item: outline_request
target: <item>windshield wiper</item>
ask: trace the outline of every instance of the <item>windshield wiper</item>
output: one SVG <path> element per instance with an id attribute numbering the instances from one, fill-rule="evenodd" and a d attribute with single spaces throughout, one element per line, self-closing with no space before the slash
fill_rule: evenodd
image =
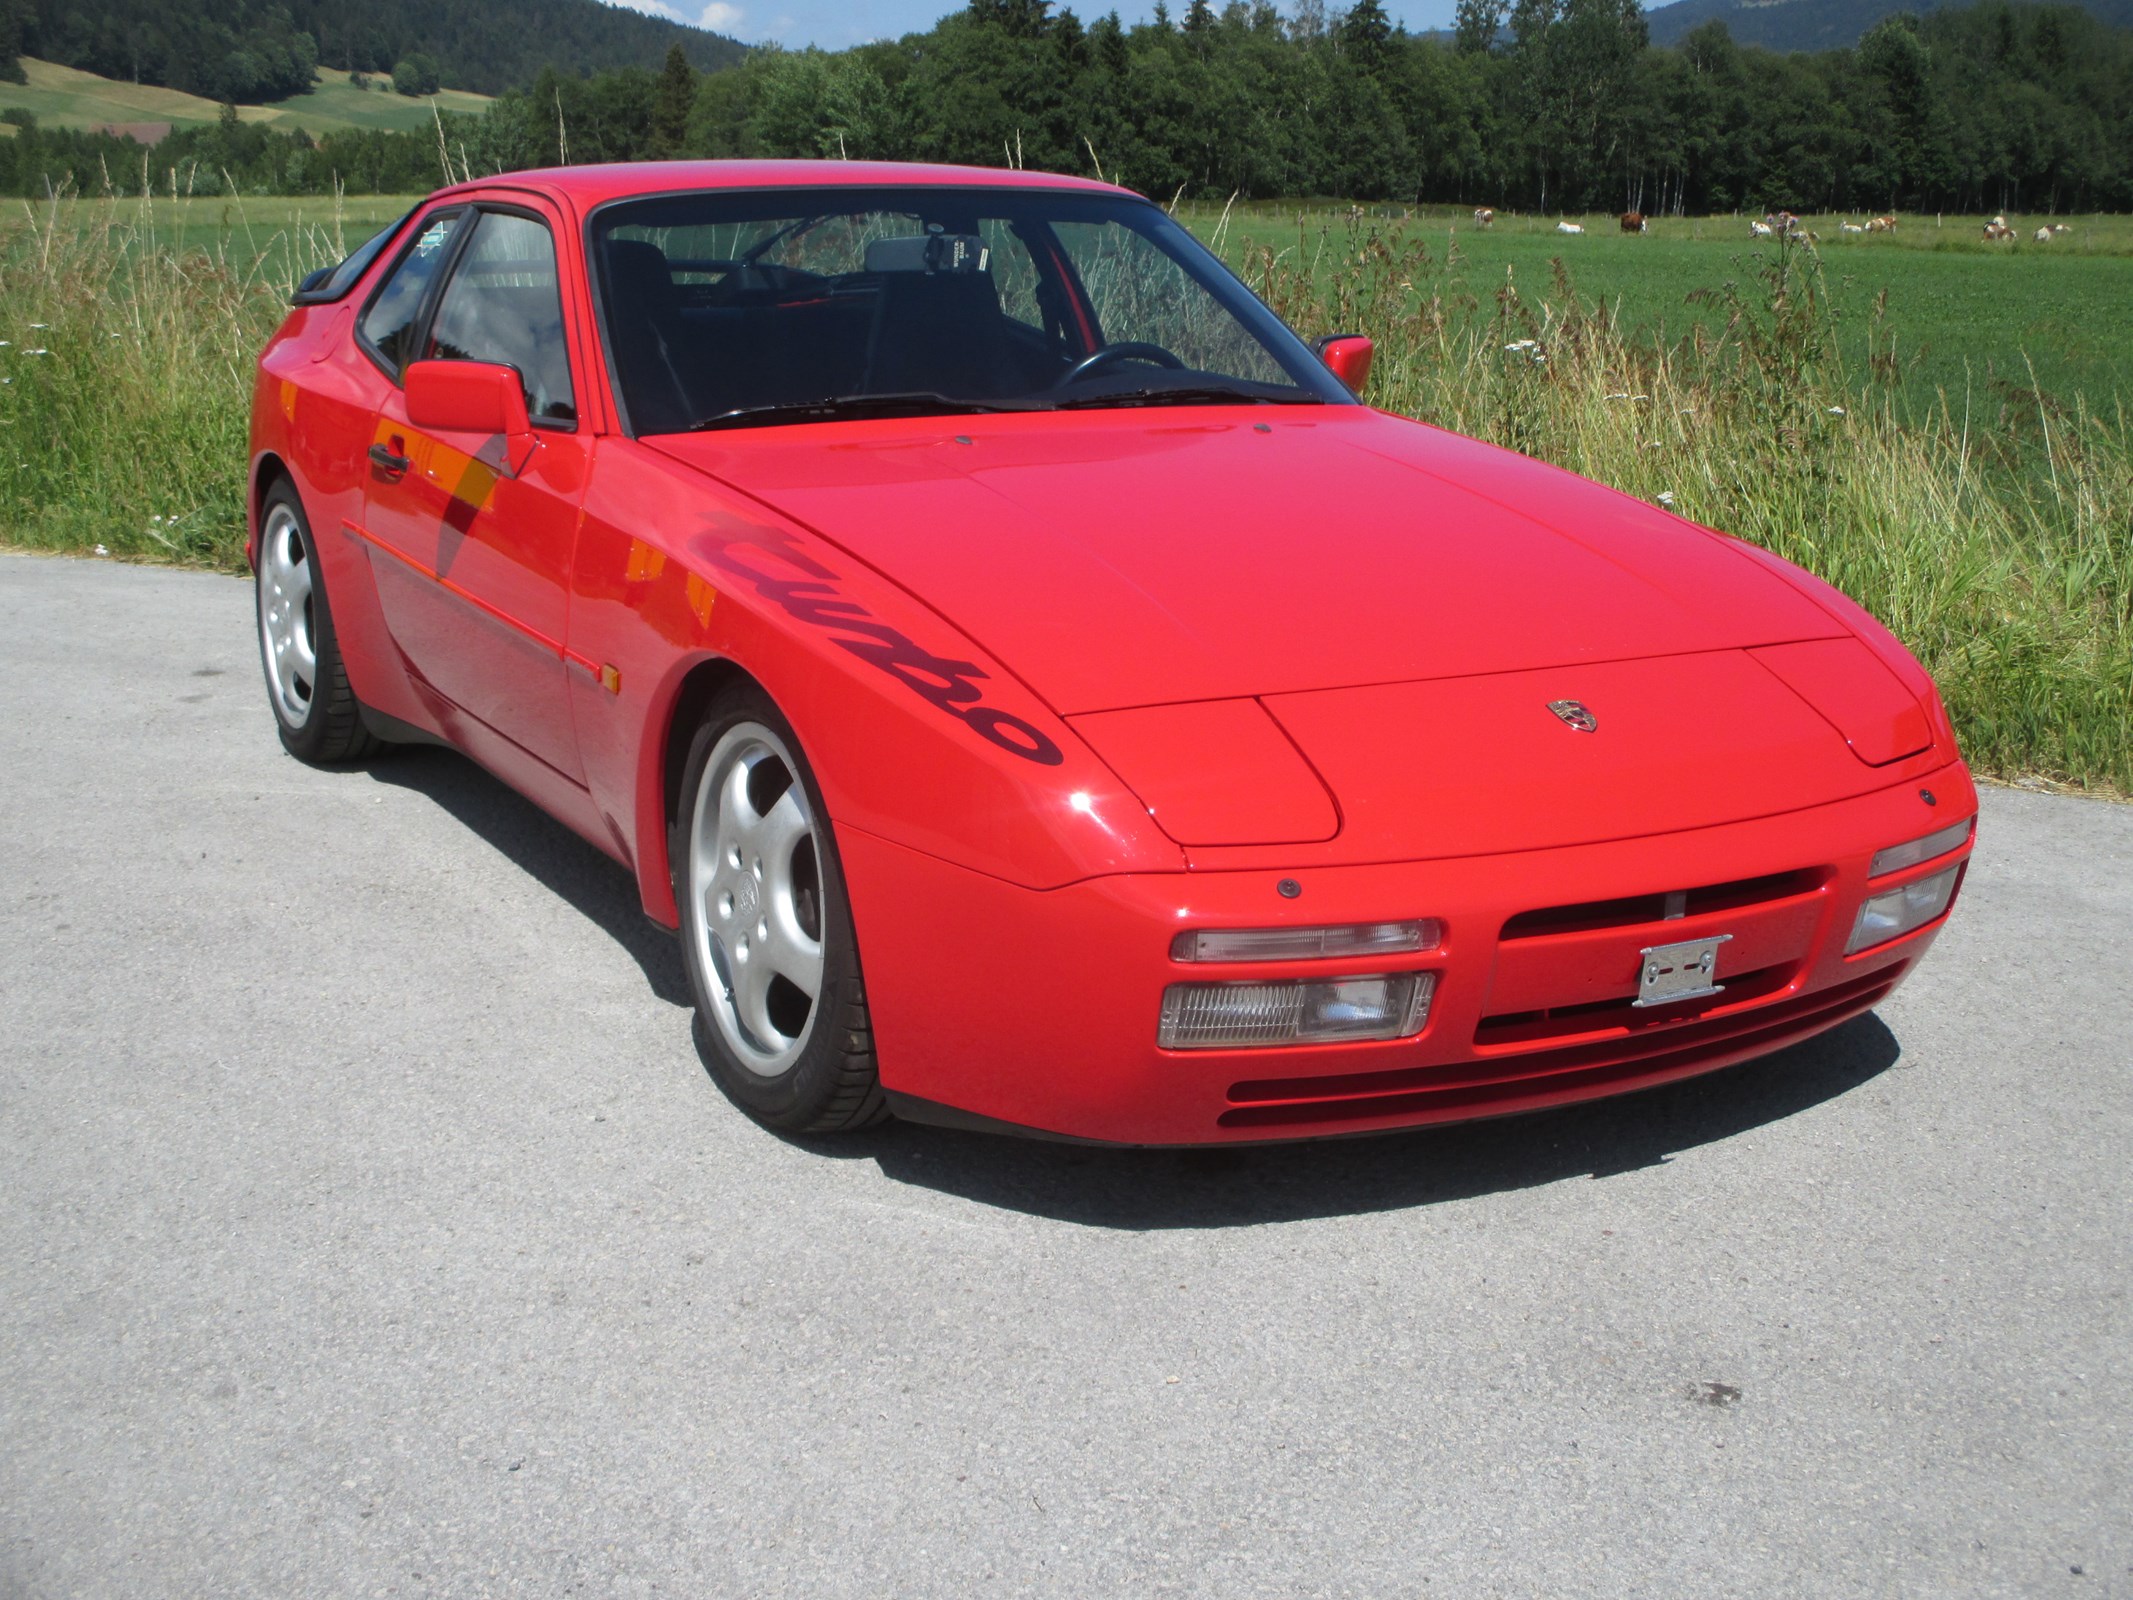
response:
<path id="1" fill-rule="evenodd" d="M 1306 390 L 1199 384 L 1187 386 L 1143 388 L 1069 398 L 1056 401 L 1058 409 L 1239 403 L 1250 404 L 1325 404 L 1324 399 Z"/>
<path id="2" fill-rule="evenodd" d="M 694 432 L 782 423 L 908 416 L 975 414 L 1042 409 L 1036 406 L 1016 403 L 959 399 L 928 391 L 825 397 L 810 401 L 739 407 L 694 422 L 687 431 Z"/>

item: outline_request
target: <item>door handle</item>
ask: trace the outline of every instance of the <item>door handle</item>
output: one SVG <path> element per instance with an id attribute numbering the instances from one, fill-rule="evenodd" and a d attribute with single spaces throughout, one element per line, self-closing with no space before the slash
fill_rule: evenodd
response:
<path id="1" fill-rule="evenodd" d="M 396 452 L 383 443 L 375 443 L 369 447 L 368 455 L 371 462 L 389 475 L 398 476 L 406 472 L 411 464 L 410 458 Z"/>

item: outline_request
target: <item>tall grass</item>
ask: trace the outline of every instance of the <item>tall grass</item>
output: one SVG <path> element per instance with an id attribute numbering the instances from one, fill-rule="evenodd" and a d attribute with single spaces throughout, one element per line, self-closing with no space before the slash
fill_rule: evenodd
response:
<path id="1" fill-rule="evenodd" d="M 2133 426 L 2027 385 L 1945 396 L 1929 417 L 1899 403 L 1893 335 L 1877 321 L 1867 361 L 1855 371 L 1839 355 L 1828 288 L 1813 255 L 1786 250 L 1753 282 L 1709 290 L 1711 319 L 1671 345 L 1624 329 L 1609 307 L 1584 300 L 1560 269 L 1550 283 L 1472 282 L 1458 255 L 1436 256 L 1401 223 L 1368 219 L 1300 232 L 1288 248 L 1250 243 L 1240 265 L 1274 309 L 1306 333 L 1365 331 L 1378 342 L 1374 403 L 1545 458 L 1754 541 L 1829 578 L 1887 621 L 1937 675 L 1973 763 L 1985 772 L 2133 793 Z M 0 542 L 239 568 L 250 366 L 301 273 L 340 256 L 348 243 L 330 223 L 252 230 L 234 216 L 215 251 L 180 250 L 169 242 L 178 202 L 61 202 L 18 213 L 0 242 Z"/>
<path id="2" fill-rule="evenodd" d="M 242 562 L 243 482 L 252 362 L 283 314 L 295 278 L 345 252 L 337 227 L 295 226 L 254 233 L 240 218 L 215 252 L 181 251 L 167 242 L 181 213 L 202 202 L 146 199 L 120 203 L 60 200 L 21 208 L 0 224 L 0 472 L 0 541 L 36 548 L 89 550 L 234 568 Z"/>
<path id="3" fill-rule="evenodd" d="M 1300 232 L 1292 248 L 1254 247 L 1240 263 L 1249 281 L 1293 325 L 1310 334 L 1362 331 L 1378 341 L 1369 395 L 1375 404 L 1541 457 L 1757 543 L 1827 578 L 1883 619 L 1935 673 L 1972 762 L 1985 772 L 2133 793 L 2133 431 L 2126 418 L 2057 399 L 2030 383 L 1942 397 L 1926 418 L 1905 402 L 1878 305 L 1864 370 L 1848 370 L 1840 356 L 1830 290 L 1814 251 L 1786 247 L 1751 281 L 1705 292 L 1714 320 L 1675 345 L 1624 331 L 1609 307 L 1582 299 L 1559 262 L 1548 284 L 1470 283 L 1458 255 L 1436 256 L 1405 226 L 1369 222 Z"/>

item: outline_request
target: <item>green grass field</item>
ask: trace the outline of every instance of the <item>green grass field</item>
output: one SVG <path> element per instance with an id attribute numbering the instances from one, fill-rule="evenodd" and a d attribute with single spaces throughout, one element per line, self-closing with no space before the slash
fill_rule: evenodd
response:
<path id="1" fill-rule="evenodd" d="M 1735 241 L 1732 222 L 1686 223 L 1635 239 L 1594 231 L 1575 239 L 1510 219 L 1480 239 L 1441 216 L 1389 226 L 1318 212 L 1299 229 L 1291 207 L 1222 220 L 1213 209 L 1190 217 L 1302 332 L 1361 331 L 1378 341 L 1370 401 L 1553 462 L 1764 546 L 1823 575 L 1886 620 L 1936 675 L 1977 770 L 2133 794 L 2133 442 L 2125 343 L 2133 225 L 2089 218 L 2071 249 L 1993 253 L 1908 221 L 1913 238 L 1780 257 Z M 0 544 L 241 568 L 250 368 L 302 272 L 335 259 L 409 203 L 181 198 L 65 201 L 0 210 Z M 1907 371 L 1866 360 L 1870 327 L 1878 348 L 1921 355 Z M 1576 298 L 1554 285 L 1551 260 L 1576 261 Z M 1835 320 L 1817 278 L 1839 283 Z M 1991 389 L 1996 374 L 2022 374 L 2023 384 Z M 1715 303 L 1688 297 L 1733 282 Z M 1519 295 L 1498 300 L 1507 269 Z"/>
<path id="2" fill-rule="evenodd" d="M 1821 237 L 1817 253 L 1839 317 L 1840 343 L 1849 364 L 1864 374 L 1870 335 L 1895 354 L 1908 400 L 1932 403 L 1943 392 L 1959 414 L 1966 392 L 1979 404 L 1993 394 L 1995 379 L 2037 385 L 2064 403 L 2079 395 L 2098 408 L 2133 402 L 2133 217 L 2011 218 L 2018 241 L 1987 245 L 1981 239 L 1982 218 L 1904 216 L 1894 235 L 1843 235 L 1837 216 L 1804 219 Z M 1374 227 L 1426 246 L 1440 269 L 1416 291 L 1490 300 L 1508 279 L 1527 301 L 1559 302 L 1554 263 L 1562 262 L 1580 298 L 1614 307 L 1624 328 L 1679 339 L 1697 322 L 1714 329 L 1725 313 L 1689 299 L 1695 292 L 1750 279 L 1754 263 L 1777 252 L 1774 240 L 1750 240 L 1747 218 L 1656 219 L 1645 235 L 1623 235 L 1614 216 L 1571 218 L 1587 227 L 1582 237 L 1559 234 L 1553 218 L 1500 217 L 1487 232 L 1475 228 L 1470 212 L 1418 211 L 1410 216 L 1372 215 L 1356 226 L 1345 208 L 1289 206 L 1237 206 L 1224 228 L 1220 206 L 1187 206 L 1178 215 L 1243 270 L 1255 246 L 1326 272 L 1336 267 L 1357 233 Z M 2066 221 L 2073 231 L 2045 245 L 2030 237 L 2040 221 Z"/>
<path id="3" fill-rule="evenodd" d="M 169 89 L 121 82 L 39 60 L 23 58 L 27 84 L 0 84 L 0 110 L 19 108 L 32 112 L 43 126 L 73 129 L 144 123 L 168 123 L 174 126 L 214 123 L 221 111 L 218 102 Z M 356 128 L 403 130 L 429 127 L 433 116 L 430 99 L 399 96 L 382 79 L 366 90 L 349 83 L 344 73 L 320 73 L 313 93 L 277 104 L 239 107 L 241 120 L 283 130 L 301 128 L 314 134 Z M 489 104 L 487 96 L 447 89 L 435 96 L 437 107 L 446 112 L 475 112 Z"/>

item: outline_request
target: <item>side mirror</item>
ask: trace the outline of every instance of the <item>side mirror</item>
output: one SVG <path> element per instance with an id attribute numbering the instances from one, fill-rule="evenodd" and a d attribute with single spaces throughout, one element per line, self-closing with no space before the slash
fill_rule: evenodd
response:
<path id="1" fill-rule="evenodd" d="M 425 431 L 468 433 L 515 440 L 531 433 L 522 380 L 514 367 L 495 363 L 431 359 L 410 363 L 403 377 L 409 425 Z"/>
<path id="2" fill-rule="evenodd" d="M 1353 392 L 1360 395 L 1367 384 L 1374 353 L 1374 343 L 1369 337 L 1358 335 L 1329 335 L 1317 341 L 1315 348 L 1329 370 Z"/>

